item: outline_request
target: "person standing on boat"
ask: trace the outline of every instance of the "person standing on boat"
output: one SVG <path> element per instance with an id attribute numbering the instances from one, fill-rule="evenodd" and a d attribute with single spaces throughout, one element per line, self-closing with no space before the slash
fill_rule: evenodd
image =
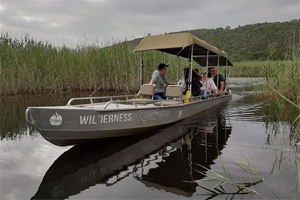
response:
<path id="1" fill-rule="evenodd" d="M 211 73 L 213 80 L 215 83 L 215 85 L 217 85 L 219 92 L 220 93 L 224 93 L 225 83 L 225 79 L 221 74 L 217 74 L 217 69 L 216 67 L 212 67 L 211 69 Z"/>
<path id="2" fill-rule="evenodd" d="M 154 100 L 158 100 L 167 99 L 164 92 L 165 92 L 165 87 L 169 85 L 176 85 L 176 83 L 172 83 L 167 81 L 165 77 L 165 75 L 167 72 L 167 67 L 170 66 L 163 63 L 161 63 L 158 65 L 158 69 L 153 72 L 151 80 L 149 84 L 150 85 L 154 85 L 155 87 L 155 89 Z"/>

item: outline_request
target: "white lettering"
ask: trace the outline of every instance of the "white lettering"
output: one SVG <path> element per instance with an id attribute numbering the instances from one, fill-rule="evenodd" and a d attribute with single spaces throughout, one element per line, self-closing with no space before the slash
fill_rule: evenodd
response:
<path id="1" fill-rule="evenodd" d="M 132 113 L 128 113 L 128 121 L 131 121 L 132 119 Z"/>
<path id="2" fill-rule="evenodd" d="M 87 124 L 88 122 L 89 116 L 80 116 L 80 124 Z"/>
<path id="3" fill-rule="evenodd" d="M 127 113 L 125 113 L 124 116 L 124 122 L 128 121 L 127 120 Z"/>
<path id="4" fill-rule="evenodd" d="M 97 124 L 97 122 L 95 120 L 95 115 L 93 115 L 92 125 L 93 124 Z"/>
<path id="5" fill-rule="evenodd" d="M 94 124 L 93 125 L 104 123 L 114 123 L 127 122 L 132 121 L 132 113 L 119 113 L 117 114 L 113 114 L 97 115 L 99 116 L 93 115 L 85 115 L 79 116 L 79 119 L 80 125 Z M 154 117 L 159 114 L 160 115 L 164 116 L 165 114 L 158 113 L 154 113 L 155 115 Z"/>
<path id="6" fill-rule="evenodd" d="M 114 122 L 119 122 L 119 114 L 114 114 Z"/>
<path id="7" fill-rule="evenodd" d="M 104 115 L 104 118 L 103 123 L 107 123 L 108 115 Z"/>

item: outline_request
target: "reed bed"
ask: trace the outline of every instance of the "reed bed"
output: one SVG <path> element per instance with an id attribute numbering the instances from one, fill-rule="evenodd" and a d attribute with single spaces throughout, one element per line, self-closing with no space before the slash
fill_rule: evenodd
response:
<path id="1" fill-rule="evenodd" d="M 100 91 L 120 91 L 128 93 L 134 93 L 139 89 L 140 79 L 140 54 L 132 52 L 140 40 L 129 41 L 117 41 L 112 39 L 102 42 L 89 42 L 89 45 L 82 44 L 72 48 L 65 46 L 57 47 L 48 42 L 38 41 L 33 39 L 28 35 L 23 37 L 15 38 L 7 34 L 1 34 L 0 43 L 0 53 L 1 57 L 0 64 L 0 95 L 4 96 L 21 94 L 56 93 L 70 91 L 93 91 L 97 89 Z M 275 72 L 279 73 L 286 66 L 294 69 L 298 65 L 293 62 L 285 61 L 280 62 L 268 61 L 246 61 L 233 64 L 235 66 L 227 68 L 230 77 L 270 77 L 267 81 L 275 83 L 279 77 Z M 161 53 L 153 51 L 144 52 L 144 83 L 148 83 L 151 78 L 151 74 L 162 60 Z M 167 79 L 171 81 L 177 81 L 177 65 L 180 64 L 179 79 L 181 75 L 181 69 L 188 67 L 188 63 L 186 59 L 182 59 L 178 60 L 176 56 L 165 54 L 164 58 L 164 62 L 170 64 L 167 75 Z M 295 79 L 296 73 L 288 73 L 288 69 L 285 74 L 286 83 L 291 76 Z M 294 81 L 291 92 L 299 88 Z M 220 72 L 225 74 L 225 67 L 221 67 Z M 199 65 L 194 65 L 198 69 L 202 70 Z M 289 90 L 291 86 L 284 89 Z"/>
<path id="2" fill-rule="evenodd" d="M 1 95 L 13 95 L 23 93 L 44 93 L 69 91 L 88 90 L 92 90 L 100 86 L 100 89 L 113 90 L 125 90 L 124 86 L 131 88 L 137 85 L 137 80 L 131 78 L 137 76 L 138 66 L 138 57 L 132 54 L 132 47 L 122 44 L 114 45 L 109 48 L 101 48 L 94 46 L 86 47 L 82 46 L 72 49 L 64 46 L 59 48 L 52 45 L 46 42 L 37 42 L 27 36 L 18 40 L 12 38 L 7 34 L 1 36 L 0 50 L 1 56 L 1 84 L 0 82 Z M 117 44 L 118 42 L 111 41 Z"/>
<path id="3" fill-rule="evenodd" d="M 279 61 L 273 61 L 269 60 L 265 61 L 253 60 L 247 60 L 239 62 L 234 62 L 233 65 L 235 66 L 228 66 L 227 68 L 229 77 L 266 77 L 266 72 L 267 72 L 274 69 L 274 67 L 277 67 L 279 63 L 282 65 L 289 65 L 289 64 L 294 61 L 287 60 Z M 225 74 L 225 67 L 221 67 L 221 68 L 220 72 Z"/>
<path id="4" fill-rule="evenodd" d="M 129 92 L 138 90 L 140 81 L 140 53 L 133 53 L 137 42 L 116 41 L 114 40 L 106 41 L 99 45 L 97 44 L 88 46 L 82 45 L 75 48 L 69 48 L 65 46 L 59 47 L 54 46 L 48 42 L 36 41 L 28 36 L 16 39 L 7 34 L 1 34 L 0 43 L 0 48 L 1 62 L 0 69 L 1 73 L 0 92 L 1 96 L 15 95 L 20 94 L 53 93 L 69 91 L 92 91 L 96 89 L 107 91 L 120 91 Z M 161 54 L 157 52 L 146 52 L 144 58 L 145 67 L 144 76 L 144 83 L 149 82 L 153 71 L 161 61 Z M 164 60 L 172 65 L 177 66 L 178 61 L 167 54 Z M 168 78 L 173 77 L 176 79 L 177 71 L 177 67 L 169 71 Z"/>
<path id="5" fill-rule="evenodd" d="M 294 60 L 281 61 L 270 63 L 264 68 L 262 68 L 263 72 L 263 77 L 266 77 L 266 85 L 260 86 L 259 90 L 265 91 L 258 94 L 263 98 L 279 100 L 283 100 L 282 95 L 297 105 L 300 105 L 300 56 L 297 56 Z"/>

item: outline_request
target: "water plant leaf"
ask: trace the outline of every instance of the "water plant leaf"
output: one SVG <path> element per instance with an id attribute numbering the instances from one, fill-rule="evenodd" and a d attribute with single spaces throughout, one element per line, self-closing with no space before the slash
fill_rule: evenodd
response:
<path id="1" fill-rule="evenodd" d="M 293 102 L 289 99 L 287 98 L 283 95 L 270 85 L 269 86 L 270 88 L 281 97 L 292 105 L 299 109 L 300 109 L 300 105 L 298 105 Z M 299 119 L 299 116 L 298 117 Z"/>

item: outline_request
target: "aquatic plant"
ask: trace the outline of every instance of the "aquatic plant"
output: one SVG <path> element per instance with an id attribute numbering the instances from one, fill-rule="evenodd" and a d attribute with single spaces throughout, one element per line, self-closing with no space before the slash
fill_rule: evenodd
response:
<path id="1" fill-rule="evenodd" d="M 284 61 L 286 62 L 279 61 L 272 64 L 274 65 L 269 65 L 265 68 L 263 68 L 264 77 L 266 77 L 266 85 L 262 85 L 257 89 L 264 91 L 263 93 L 259 93 L 259 96 L 270 99 L 286 100 L 288 99 L 295 104 L 300 105 L 300 67 L 299 69 L 300 63 L 300 56 L 295 56 L 294 60 Z M 286 97 L 286 99 L 281 97 Z"/>
<path id="2" fill-rule="evenodd" d="M 268 120 L 266 123 L 266 127 L 268 127 L 270 123 L 272 128 L 276 135 L 278 134 L 283 135 L 288 135 L 289 137 L 289 144 L 284 144 L 287 146 L 292 146 L 289 148 L 282 147 L 281 149 L 270 149 L 270 150 L 283 152 L 286 151 L 290 151 L 289 156 L 293 154 L 293 159 L 288 165 L 292 164 L 290 163 L 295 163 L 296 169 L 298 186 L 296 188 L 298 193 L 297 193 L 299 198 L 300 194 L 300 111 L 299 96 L 297 97 L 296 102 L 294 102 L 280 92 L 271 85 L 268 85 L 273 93 L 275 94 L 284 101 L 288 103 L 287 105 L 281 102 L 278 103 L 278 105 L 281 105 L 281 109 L 277 115 L 276 116 L 277 120 L 272 119 L 272 121 L 265 113 L 265 115 Z M 290 113 L 292 112 L 287 112 L 287 110 L 293 110 L 287 108 L 292 107 L 297 111 L 298 115 L 292 121 L 286 120 L 285 115 L 280 114 L 282 113 Z M 283 121 L 287 121 L 289 123 L 281 125 Z M 281 158 L 279 162 L 281 163 L 286 157 L 282 158 Z M 288 128 L 281 128 L 285 126 L 286 126 L 287 124 Z"/>
<path id="3" fill-rule="evenodd" d="M 253 168 L 250 163 L 248 156 L 247 157 L 247 162 L 240 160 L 236 165 L 251 176 L 251 175 L 255 175 L 253 176 L 258 180 L 248 182 L 244 182 L 242 179 L 241 182 L 239 182 L 235 181 L 232 176 L 229 170 L 225 167 L 223 163 L 220 158 L 221 166 L 222 164 L 223 175 L 205 167 L 197 164 L 195 164 L 203 168 L 206 172 L 195 169 L 193 169 L 205 176 L 205 178 L 199 180 L 187 181 L 191 183 L 196 183 L 203 189 L 209 192 L 209 193 L 212 197 L 220 195 L 235 195 L 240 194 L 238 195 L 251 194 L 257 194 L 263 197 L 263 196 L 258 193 L 253 186 L 258 184 L 262 182 L 264 182 L 264 180 Z M 223 185 L 230 185 L 236 187 L 238 190 L 234 192 L 228 192 L 224 189 Z M 217 184 L 211 188 L 207 188 L 199 184 L 206 182 L 217 182 Z"/>

